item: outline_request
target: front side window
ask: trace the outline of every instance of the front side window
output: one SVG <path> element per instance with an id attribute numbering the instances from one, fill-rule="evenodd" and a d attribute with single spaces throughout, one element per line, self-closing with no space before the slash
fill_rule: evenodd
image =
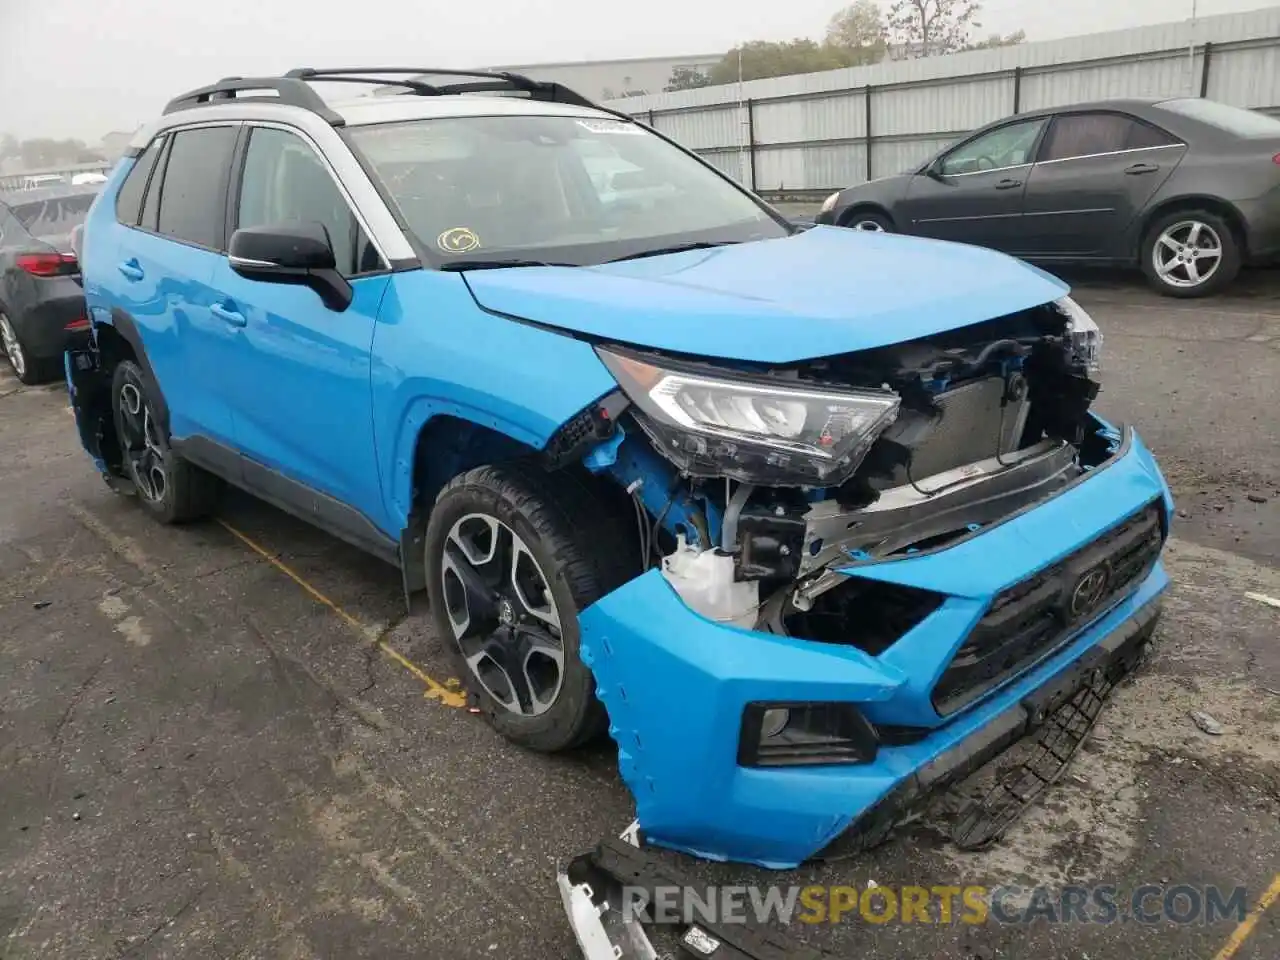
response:
<path id="1" fill-rule="evenodd" d="M 940 166 L 940 173 L 949 176 L 980 172 L 1030 163 L 1032 149 L 1045 122 L 1042 118 L 1004 125 L 964 144 L 945 156 Z"/>
<path id="2" fill-rule="evenodd" d="M 237 208 L 236 227 L 242 228 L 307 221 L 321 222 L 328 233 L 339 272 L 349 276 L 379 268 L 378 257 L 363 233 L 354 214 L 327 168 L 308 144 L 295 134 L 272 128 L 257 128 L 252 131 L 246 153 Z"/>
<path id="3" fill-rule="evenodd" d="M 420 244 L 441 261 L 522 259 L 586 265 L 687 243 L 727 243 L 786 236 L 790 231 L 757 202 L 680 149 L 635 124 L 623 120 L 565 116 L 496 116 L 429 119 L 351 128 L 346 135 L 380 179 Z"/>
<path id="4" fill-rule="evenodd" d="M 237 133 L 236 127 L 219 126 L 184 130 L 175 133 L 169 153 L 159 196 L 158 233 L 213 250 L 221 249 L 225 230 L 225 206 L 226 184 Z"/>

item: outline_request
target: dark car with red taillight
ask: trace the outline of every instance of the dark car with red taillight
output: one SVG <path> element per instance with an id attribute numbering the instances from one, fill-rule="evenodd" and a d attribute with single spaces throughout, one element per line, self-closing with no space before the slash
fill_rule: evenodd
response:
<path id="1" fill-rule="evenodd" d="M 80 227 L 101 186 L 63 186 L 0 194 L 0 344 L 14 372 L 23 383 L 31 384 L 57 379 L 63 371 L 63 355 L 70 338 L 87 335 L 88 324 L 78 262 L 73 247 L 73 235 Z"/>

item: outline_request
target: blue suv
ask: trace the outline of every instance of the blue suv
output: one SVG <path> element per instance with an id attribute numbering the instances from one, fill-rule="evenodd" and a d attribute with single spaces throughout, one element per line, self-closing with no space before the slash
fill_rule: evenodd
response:
<path id="1" fill-rule="evenodd" d="M 472 697 L 501 735 L 537 751 L 562 751 L 609 732 L 646 840 L 709 857 L 789 867 L 842 842 L 878 841 L 924 797 L 1071 708 L 1091 723 L 1103 695 L 1147 650 L 1167 580 L 1160 561 L 1172 508 L 1159 468 L 1134 432 L 1096 416 L 1100 332 L 1056 278 L 1004 255 L 966 245 L 825 227 L 801 230 L 707 162 L 633 119 L 593 105 L 564 87 L 511 74 L 301 69 L 279 78 L 232 78 L 177 98 L 137 138 L 89 213 L 80 251 L 92 341 L 67 353 L 66 372 L 81 439 L 106 479 L 164 524 L 193 520 L 214 511 L 221 485 L 232 483 L 397 566 L 408 598 L 425 590 L 437 640 L 450 649 Z M 317 85 L 371 83 L 394 95 L 323 100 Z M 1008 824 L 1002 812 L 956 834 L 989 839 Z"/>

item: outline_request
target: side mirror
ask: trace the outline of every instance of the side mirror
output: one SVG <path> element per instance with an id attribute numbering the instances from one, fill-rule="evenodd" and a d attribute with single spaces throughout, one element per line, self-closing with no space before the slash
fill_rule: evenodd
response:
<path id="1" fill-rule="evenodd" d="M 354 295 L 351 285 L 337 269 L 334 251 L 326 228 L 319 222 L 306 221 L 275 224 L 239 229 L 232 235 L 228 249 L 229 264 L 236 273 L 248 279 L 266 282 L 304 285 L 314 290 L 328 308 L 340 312 L 350 306 Z"/>
<path id="2" fill-rule="evenodd" d="M 936 181 L 943 182 L 943 175 L 941 171 L 942 163 L 942 159 L 936 159 L 928 164 L 922 172 L 926 176 Z"/>

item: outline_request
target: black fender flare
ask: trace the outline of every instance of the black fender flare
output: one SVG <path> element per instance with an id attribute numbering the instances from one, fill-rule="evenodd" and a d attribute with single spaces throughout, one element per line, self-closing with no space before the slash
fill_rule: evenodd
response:
<path id="1" fill-rule="evenodd" d="M 170 415 L 168 405 L 145 348 L 137 323 L 131 315 L 122 309 L 114 307 L 111 312 L 111 320 L 110 325 L 124 341 L 128 343 L 141 370 L 148 396 L 152 403 L 166 439 L 170 437 Z"/>

